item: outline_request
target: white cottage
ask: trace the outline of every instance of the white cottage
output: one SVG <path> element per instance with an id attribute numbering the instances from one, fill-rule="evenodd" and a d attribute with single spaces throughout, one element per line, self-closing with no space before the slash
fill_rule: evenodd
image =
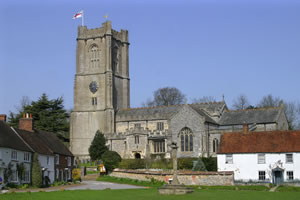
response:
<path id="1" fill-rule="evenodd" d="M 0 120 L 0 181 L 0 189 L 4 184 L 11 183 L 16 184 L 31 183 L 31 167 L 32 149 L 24 143 L 22 139 L 17 135 L 15 131 L 8 126 L 5 122 L 5 120 Z M 23 177 L 18 173 L 17 166 L 22 164 L 24 167 Z M 6 183 L 5 176 L 9 175 Z M 10 173 L 7 172 L 10 171 Z"/>
<path id="2" fill-rule="evenodd" d="M 247 127 L 243 133 L 226 133 L 221 136 L 220 148 L 217 155 L 218 163 L 218 171 L 234 171 L 234 181 L 245 182 L 263 182 L 277 184 L 288 182 L 300 181 L 300 131 L 280 131 L 258 132 L 247 132 Z"/>

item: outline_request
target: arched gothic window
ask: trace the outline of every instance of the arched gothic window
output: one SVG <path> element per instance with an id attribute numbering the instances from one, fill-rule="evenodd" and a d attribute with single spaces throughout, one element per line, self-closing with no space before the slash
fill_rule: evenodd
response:
<path id="1" fill-rule="evenodd" d="M 181 146 L 181 150 L 182 152 L 193 151 L 193 135 L 191 129 L 190 129 L 186 127 L 184 128 L 180 131 L 179 137 L 180 135 Z"/>
<path id="2" fill-rule="evenodd" d="M 213 152 L 216 153 L 217 153 L 219 144 L 217 143 L 219 143 L 217 138 L 216 138 L 214 139 L 213 140 Z"/>
<path id="3" fill-rule="evenodd" d="M 92 68 L 94 68 L 98 66 L 99 64 L 99 59 L 100 55 L 98 46 L 94 44 L 92 45 L 91 46 L 89 50 L 89 60 L 90 58 L 89 63 L 90 61 L 89 66 Z"/>

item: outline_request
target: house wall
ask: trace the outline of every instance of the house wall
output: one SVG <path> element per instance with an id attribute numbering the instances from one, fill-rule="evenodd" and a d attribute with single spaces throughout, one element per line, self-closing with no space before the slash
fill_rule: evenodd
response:
<path id="1" fill-rule="evenodd" d="M 225 164 L 226 158 L 226 154 L 218 154 L 217 158 L 218 162 L 218 171 L 234 171 L 234 179 L 237 180 L 247 181 L 252 180 L 258 181 L 258 171 L 266 171 L 266 177 L 271 183 L 272 179 L 272 170 L 278 166 L 284 169 L 283 174 L 283 178 L 285 182 L 287 180 L 287 176 L 286 171 L 293 171 L 294 175 L 294 179 L 300 179 L 300 153 L 293 153 L 293 163 L 286 163 L 286 153 L 265 153 L 265 164 L 258 164 L 258 155 L 259 154 L 255 153 L 247 154 L 233 154 L 233 164 Z"/>
<path id="2" fill-rule="evenodd" d="M 44 175 L 43 173 L 44 177 L 47 176 L 48 176 L 50 180 L 50 183 L 53 183 L 55 180 L 55 173 L 54 164 L 55 166 L 54 160 L 54 156 L 46 155 L 39 154 L 38 157 L 41 167 L 41 168 L 45 168 Z M 49 158 L 49 162 L 47 164 L 47 157 Z"/>
<path id="3" fill-rule="evenodd" d="M 9 163 L 12 163 L 12 170 L 16 170 L 16 166 L 19 162 L 19 164 L 24 163 L 25 169 L 25 171 L 29 171 L 29 181 L 20 181 L 23 183 L 30 183 L 31 181 L 31 165 L 32 153 L 30 152 L 26 152 L 18 150 L 7 148 L 0 147 L 0 170 L 0 175 L 4 181 L 4 170 L 8 167 Z M 17 158 L 16 160 L 12 160 L 11 154 L 12 156 L 12 151 L 16 151 L 17 153 Z M 29 153 L 29 161 L 24 160 L 24 155 L 25 153 Z M 16 181 L 10 181 L 10 182 L 18 184 L 19 183 L 19 179 L 18 176 Z"/>
<path id="4" fill-rule="evenodd" d="M 70 157 L 71 156 L 59 155 L 59 164 L 56 164 L 56 160 L 54 158 L 55 166 L 55 180 L 58 181 L 67 181 L 72 179 L 72 172 L 74 160 L 74 157 L 71 157 L 71 165 L 68 165 L 68 157 Z"/>

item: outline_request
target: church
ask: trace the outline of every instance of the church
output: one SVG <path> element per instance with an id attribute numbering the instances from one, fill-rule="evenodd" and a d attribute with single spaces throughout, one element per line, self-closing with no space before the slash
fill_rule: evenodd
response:
<path id="1" fill-rule="evenodd" d="M 220 142 L 221 134 L 225 132 L 254 131 L 288 130 L 288 123 L 283 107 L 252 109 L 233 111 L 229 110 L 224 100 L 219 102 L 202 103 L 140 108 L 130 108 L 130 89 L 129 66 L 129 51 L 128 30 L 117 31 L 112 29 L 111 21 L 107 21 L 99 28 L 89 29 L 85 26 L 78 26 L 76 57 L 76 72 L 74 86 L 74 108 L 71 114 L 70 129 L 70 148 L 76 159 L 89 159 L 88 149 L 97 131 L 101 131 L 105 135 L 109 149 L 118 152 L 122 158 L 130 158 L 135 159 L 160 156 L 170 158 L 171 150 L 170 146 L 172 142 L 176 142 L 178 147 L 177 157 L 216 156 Z"/>

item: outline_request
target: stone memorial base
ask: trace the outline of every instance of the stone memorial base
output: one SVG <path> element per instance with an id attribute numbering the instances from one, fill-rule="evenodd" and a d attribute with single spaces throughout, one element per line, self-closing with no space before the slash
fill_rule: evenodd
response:
<path id="1" fill-rule="evenodd" d="M 170 184 L 172 185 L 165 185 L 162 187 L 158 189 L 159 193 L 161 194 L 168 195 L 172 194 L 179 195 L 183 194 L 192 193 L 194 190 L 194 188 L 183 186 L 185 185 L 174 185 Z"/>

